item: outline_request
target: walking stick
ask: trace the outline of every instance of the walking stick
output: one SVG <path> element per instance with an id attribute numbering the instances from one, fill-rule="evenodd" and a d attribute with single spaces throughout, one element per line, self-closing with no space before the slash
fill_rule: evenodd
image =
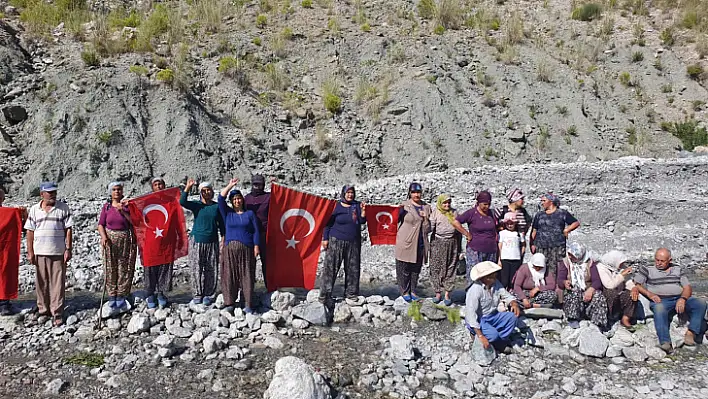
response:
<path id="1" fill-rule="evenodd" d="M 104 302 L 106 293 L 107 283 L 107 273 L 104 266 L 104 278 L 102 294 L 100 304 L 100 306 L 97 313 L 97 319 L 95 327 L 95 330 L 99 330 L 101 329 L 102 321 L 102 309 Z M 104 247 L 103 250 L 104 261 L 105 263 L 106 255 L 106 250 Z"/>

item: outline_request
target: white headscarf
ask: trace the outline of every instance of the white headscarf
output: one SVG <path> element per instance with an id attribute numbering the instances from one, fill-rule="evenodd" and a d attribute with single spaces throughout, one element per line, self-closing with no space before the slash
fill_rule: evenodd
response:
<path id="1" fill-rule="evenodd" d="M 114 181 L 110 183 L 109 183 L 107 187 L 108 191 L 108 195 L 110 199 L 112 194 L 112 189 L 117 186 L 121 187 L 125 187 L 124 186 L 123 182 L 118 181 Z"/>
<path id="2" fill-rule="evenodd" d="M 616 250 L 612 250 L 602 256 L 600 260 L 605 267 L 614 273 L 618 273 L 620 265 L 628 260 L 628 258 L 623 252 Z"/>
<path id="3" fill-rule="evenodd" d="M 569 269 L 569 278 L 574 288 L 579 288 L 584 291 L 586 288 L 586 283 L 585 279 L 588 266 L 591 261 L 587 255 L 587 251 L 584 245 L 578 242 L 572 242 L 568 244 L 567 253 L 573 255 L 579 263 L 575 263 L 571 261 L 569 256 L 566 256 L 565 262 Z"/>
<path id="4" fill-rule="evenodd" d="M 537 253 L 533 255 L 528 263 L 528 267 L 535 286 L 540 288 L 541 286 L 546 284 L 545 281 L 546 263 L 545 254 Z M 533 266 L 542 266 L 541 270 L 536 270 Z"/>

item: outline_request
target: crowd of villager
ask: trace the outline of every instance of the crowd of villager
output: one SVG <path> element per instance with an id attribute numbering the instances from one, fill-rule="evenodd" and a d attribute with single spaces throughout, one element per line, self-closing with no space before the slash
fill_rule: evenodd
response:
<path id="1" fill-rule="evenodd" d="M 597 258 L 580 242 L 567 240 L 570 233 L 581 226 L 579 221 L 567 210 L 560 207 L 560 198 L 551 192 L 540 197 L 541 210 L 531 217 L 525 208 L 525 196 L 521 189 L 512 189 L 507 195 L 508 205 L 495 209 L 491 208 L 492 196 L 487 190 L 477 193 L 475 207 L 461 213 L 453 207 L 451 195 L 439 194 L 433 206 L 423 201 L 423 187 L 415 181 L 408 186 L 407 199 L 395 208 L 396 213 L 368 215 L 366 203 L 357 200 L 354 186 L 343 186 L 340 197 L 325 215 L 314 215 L 300 208 L 288 210 L 274 223 L 272 207 L 278 200 L 265 191 L 266 178 L 254 175 L 248 195 L 236 188 L 240 180 L 234 178 L 216 194 L 212 183 L 189 180 L 179 190 L 178 204 L 195 216 L 186 244 L 180 242 L 180 234 L 170 235 L 168 221 L 173 211 L 156 202 L 145 205 L 136 213 L 130 208 L 136 199 L 124 198 L 124 184 L 118 181 L 108 184 L 109 197 L 99 212 L 97 228 L 101 244 L 108 304 L 112 308 L 129 309 L 136 262 L 139 256 L 144 267 L 145 300 L 147 308 L 167 307 L 172 286 L 174 261 L 160 263 L 161 253 L 148 259 L 147 239 L 135 224 L 150 225 L 151 240 L 175 241 L 186 248 L 191 275 L 192 303 L 212 306 L 219 291 L 223 296 L 224 308 L 232 313 L 242 300 L 244 313 L 258 313 L 253 301 L 258 257 L 268 291 L 277 290 L 266 276 L 285 273 L 267 258 L 297 247 L 305 237 L 319 234 L 318 248 L 326 252 L 319 269 L 320 301 L 332 310 L 336 302 L 333 291 L 340 268 L 344 266 L 344 298 L 358 298 L 363 226 L 387 214 L 393 225 L 382 224 L 383 229 L 395 232 L 396 281 L 402 298 L 407 302 L 419 301 L 418 282 L 424 263 L 429 265 L 434 304 L 451 307 L 457 269 L 462 266 L 466 277 L 464 323 L 473 339 L 478 339 L 484 347 L 504 350 L 513 332 L 526 329 L 519 315 L 530 308 L 561 308 L 571 328 L 579 328 L 581 320 L 588 320 L 601 329 L 609 329 L 618 319 L 622 327 L 632 331 L 639 296 L 649 299 L 660 347 L 667 352 L 673 350 L 669 333 L 671 319 L 678 314 L 689 320 L 684 345 L 692 346 L 705 329 L 706 301 L 694 296 L 685 269 L 672 263 L 670 249 L 657 249 L 653 265 L 628 266 L 628 256 L 615 249 Z M 64 323 L 66 267 L 72 256 L 72 214 L 69 205 L 57 199 L 58 186 L 51 181 L 40 184 L 41 201 L 29 208 L 1 208 L 4 220 L 19 219 L 26 238 L 27 260 L 36 267 L 36 313 L 51 317 L 56 327 Z M 7 316 L 15 311 L 10 300 L 17 298 L 20 235 L 0 222 L 0 242 L 5 242 L 1 259 L 0 313 Z M 270 236 L 274 224 L 284 234 L 284 223 L 293 215 L 305 218 L 307 235 L 289 237 L 285 249 L 266 247 L 274 245 Z M 162 229 L 147 222 L 151 211 L 161 212 L 167 225 Z M 150 180 L 153 193 L 166 193 L 166 183 L 161 177 Z M 304 264 L 308 254 L 295 250 L 288 259 Z M 196 186 L 199 200 L 188 199 Z M 0 208 L 6 195 L 0 188 Z"/>

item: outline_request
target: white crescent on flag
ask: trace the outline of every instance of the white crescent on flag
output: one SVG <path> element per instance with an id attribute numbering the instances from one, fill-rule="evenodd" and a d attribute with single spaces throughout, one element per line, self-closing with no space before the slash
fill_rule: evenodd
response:
<path id="1" fill-rule="evenodd" d="M 169 218 L 169 214 L 164 206 L 157 204 L 152 204 L 145 207 L 142 212 L 143 216 L 143 220 L 146 226 L 148 225 L 145 217 L 149 212 L 154 211 L 158 211 L 163 214 L 165 218 L 165 223 L 162 225 L 166 225 Z M 159 237 L 163 237 L 164 229 L 160 229 L 156 227 L 155 230 L 155 234 L 156 238 Z"/>
<path id="2" fill-rule="evenodd" d="M 376 218 L 377 222 L 380 222 L 380 217 L 383 216 L 388 216 L 388 217 L 390 221 L 388 224 L 384 223 L 383 222 L 382 227 L 385 229 L 389 229 L 391 223 L 393 223 L 393 217 L 391 213 L 384 211 L 380 212 L 378 212 L 375 217 L 375 220 Z"/>
<path id="3" fill-rule="evenodd" d="M 290 209 L 284 212 L 280 220 L 280 228 L 282 233 L 285 234 L 284 229 L 284 222 L 291 217 L 297 217 L 295 216 L 303 217 L 307 221 L 309 225 L 309 229 L 307 234 L 303 238 L 308 236 L 315 230 L 316 224 L 314 217 L 311 213 L 303 209 L 297 208 L 293 208 L 295 209 Z M 291 238 L 292 239 L 286 240 L 287 244 L 286 248 L 294 248 L 299 241 L 295 239 L 294 233 Z"/>

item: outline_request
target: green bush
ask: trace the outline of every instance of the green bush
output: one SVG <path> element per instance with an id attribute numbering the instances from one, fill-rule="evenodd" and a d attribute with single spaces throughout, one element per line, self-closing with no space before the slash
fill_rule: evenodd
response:
<path id="1" fill-rule="evenodd" d="M 369 23 L 368 22 L 363 24 L 362 23 L 361 27 L 360 27 L 363 32 L 369 32 L 371 31 L 371 27 Z"/>
<path id="2" fill-rule="evenodd" d="M 341 111 L 342 103 L 342 99 L 340 98 L 340 94 L 339 87 L 337 83 L 334 79 L 329 79 L 322 85 L 322 92 L 323 104 L 326 110 L 333 114 L 337 114 Z"/>
<path id="3" fill-rule="evenodd" d="M 683 149 L 691 151 L 698 146 L 704 146 L 708 145 L 708 132 L 705 127 L 700 127 L 698 123 L 695 119 L 687 119 L 681 122 L 676 122 L 672 123 L 666 122 L 661 122 L 661 128 L 670 133 L 681 140 Z"/>
<path id="4" fill-rule="evenodd" d="M 104 365 L 104 356 L 100 354 L 83 352 L 74 355 L 66 359 L 67 363 L 77 365 L 81 365 L 93 368 L 99 367 Z"/>
<path id="5" fill-rule="evenodd" d="M 412 301 L 409 306 L 407 313 L 409 317 L 411 317 L 414 321 L 418 322 L 423 320 L 423 317 L 421 313 L 421 309 L 422 305 L 419 301 Z"/>
<path id="6" fill-rule="evenodd" d="M 665 46 L 671 46 L 673 45 L 675 41 L 673 31 L 673 29 L 669 27 L 661 31 L 660 35 L 660 39 Z"/>
<path id="7" fill-rule="evenodd" d="M 625 71 L 626 72 L 622 72 L 619 76 L 619 80 L 622 85 L 626 86 L 630 86 L 631 84 L 631 77 L 629 73 Z"/>
<path id="8" fill-rule="evenodd" d="M 601 16 L 602 12 L 602 6 L 596 3 L 587 3 L 575 8 L 572 13 L 571 18 L 575 20 L 586 21 L 591 21 Z"/>
<path id="9" fill-rule="evenodd" d="M 435 27 L 434 32 L 435 34 L 440 35 L 444 34 L 446 29 L 445 28 L 442 24 L 440 24 Z"/>
<path id="10" fill-rule="evenodd" d="M 698 64 L 694 64 L 687 66 L 686 70 L 689 77 L 694 80 L 700 80 L 704 70 L 702 66 Z"/>
<path id="11" fill-rule="evenodd" d="M 98 66 L 100 63 L 100 57 L 98 53 L 94 50 L 92 49 L 87 49 L 81 52 L 81 57 L 86 66 Z"/>
<path id="12" fill-rule="evenodd" d="M 423 19 L 431 20 L 435 18 L 437 14 L 437 6 L 434 0 L 420 0 L 417 6 L 418 12 L 419 17 Z"/>
<path id="13" fill-rule="evenodd" d="M 96 134 L 96 137 L 100 143 L 108 145 L 111 142 L 113 138 L 113 132 L 106 130 L 108 131 L 101 132 Z"/>
<path id="14" fill-rule="evenodd" d="M 255 21 L 256 27 L 261 28 L 265 27 L 267 24 L 267 16 L 264 14 L 259 14 L 256 18 L 256 23 Z"/>
<path id="15" fill-rule="evenodd" d="M 175 72 L 170 69 L 161 69 L 156 75 L 157 80 L 163 82 L 170 84 L 174 81 L 174 73 Z"/>
<path id="16" fill-rule="evenodd" d="M 142 17 L 136 10 L 132 10 L 128 13 L 124 8 L 119 8 L 110 12 L 107 17 L 108 23 L 110 27 L 115 28 L 131 27 L 135 28 L 139 27 L 142 21 Z"/>
<path id="17" fill-rule="evenodd" d="M 245 88 L 250 86 L 250 82 L 247 73 L 245 69 L 245 63 L 241 60 L 237 58 L 230 56 L 219 58 L 219 65 L 217 69 L 220 73 L 235 79 L 237 83 L 240 87 Z"/>
<path id="18" fill-rule="evenodd" d="M 640 62 L 644 60 L 644 55 L 641 51 L 637 51 L 632 54 L 632 62 L 635 63 Z"/>
<path id="19" fill-rule="evenodd" d="M 139 65 L 133 65 L 129 67 L 129 71 L 134 74 L 138 76 L 146 76 L 150 72 L 149 71 L 146 67 Z"/>
<path id="20" fill-rule="evenodd" d="M 312 0 L 302 0 L 301 2 L 301 6 L 304 8 L 309 8 L 307 9 L 313 8 L 313 5 Z"/>

